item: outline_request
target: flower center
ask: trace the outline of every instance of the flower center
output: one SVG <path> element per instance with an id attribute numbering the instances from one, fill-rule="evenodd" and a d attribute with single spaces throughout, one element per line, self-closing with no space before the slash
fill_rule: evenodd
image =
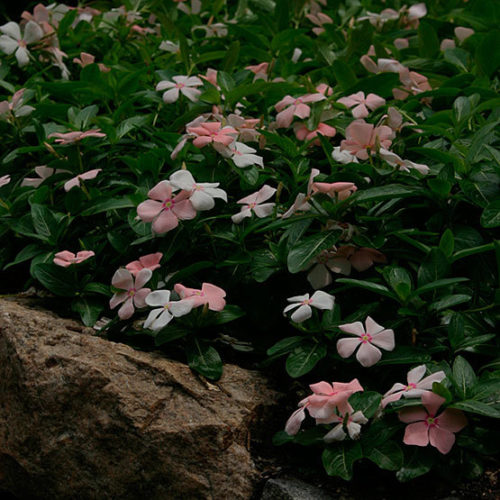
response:
<path id="1" fill-rule="evenodd" d="M 181 89 L 185 87 L 185 84 L 181 83 L 177 83 L 175 86 L 176 88 Z"/>
<path id="2" fill-rule="evenodd" d="M 409 383 L 405 389 L 405 391 L 410 391 L 408 390 L 416 389 L 417 385 L 413 383 Z"/>
<path id="3" fill-rule="evenodd" d="M 426 426 L 431 428 L 437 426 L 438 424 L 438 419 L 432 416 L 429 416 L 425 421 Z"/>
<path id="4" fill-rule="evenodd" d="M 165 210 L 169 210 L 172 209 L 175 204 L 175 202 L 173 199 L 169 198 L 166 198 L 162 204 L 162 208 Z"/>
<path id="5" fill-rule="evenodd" d="M 362 344 L 370 343 L 372 340 L 372 336 L 370 334 L 366 333 L 364 335 L 360 336 L 360 342 L 364 343 Z"/>
<path id="6" fill-rule="evenodd" d="M 312 304 L 313 301 L 312 298 L 308 298 L 310 299 L 306 299 L 301 302 L 301 305 L 307 305 Z"/>
<path id="7" fill-rule="evenodd" d="M 128 290 L 128 295 L 129 297 L 133 297 L 136 293 L 137 292 L 136 288 L 132 288 Z"/>
<path id="8" fill-rule="evenodd" d="M 250 209 L 254 209 L 257 204 L 256 202 L 251 202 L 253 203 L 250 203 L 246 206 Z"/>
<path id="9" fill-rule="evenodd" d="M 295 101 L 294 105 L 302 104 L 302 100 L 301 98 L 297 98 Z"/>
<path id="10" fill-rule="evenodd" d="M 171 302 L 167 303 L 164 305 L 164 309 L 166 310 L 170 309 L 170 303 Z"/>
<path id="11" fill-rule="evenodd" d="M 26 48 L 27 47 L 27 43 L 23 40 L 18 40 L 18 43 L 19 47 L 24 48 Z"/>
<path id="12" fill-rule="evenodd" d="M 194 185 L 193 183 L 192 189 L 195 191 L 201 191 L 205 188 L 204 187 L 195 183 Z"/>
<path id="13" fill-rule="evenodd" d="M 198 290 L 196 291 L 195 291 L 193 295 L 199 296 L 203 297 L 205 295 L 203 291 Z"/>

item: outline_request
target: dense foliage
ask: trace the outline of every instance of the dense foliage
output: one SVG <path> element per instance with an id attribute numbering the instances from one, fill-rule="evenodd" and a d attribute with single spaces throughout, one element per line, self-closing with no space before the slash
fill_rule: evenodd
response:
<path id="1" fill-rule="evenodd" d="M 274 442 L 318 447 L 327 473 L 349 479 L 356 460 L 367 459 L 407 481 L 435 468 L 473 476 L 481 473 L 483 457 L 497 453 L 500 440 L 493 420 L 500 417 L 500 354 L 497 330 L 500 296 L 500 111 L 499 86 L 500 6 L 493 0 L 435 0 L 407 6 L 398 1 L 326 0 L 142 1 L 111 9 L 107 1 L 73 9 L 60 4 L 42 5 L 0 25 L 0 128 L 2 136 L 0 167 L 0 264 L 4 294 L 33 289 L 38 295 L 49 293 L 102 334 L 143 347 L 157 346 L 172 356 L 183 352 L 191 368 L 215 381 L 223 373 L 221 355 L 233 349 L 262 362 L 282 366 L 291 378 L 316 383 Z"/>

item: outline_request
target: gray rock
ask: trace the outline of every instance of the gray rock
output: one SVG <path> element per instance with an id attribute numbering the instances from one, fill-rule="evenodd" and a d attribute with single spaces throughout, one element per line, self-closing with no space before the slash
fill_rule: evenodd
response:
<path id="1" fill-rule="evenodd" d="M 266 482 L 261 500 L 333 500 L 333 497 L 327 494 L 319 488 L 316 487 L 296 479 L 271 479 Z"/>
<path id="2" fill-rule="evenodd" d="M 220 382 L 209 383 L 194 375 L 186 365 L 166 359 L 161 353 L 138 352 L 128 346 L 99 338 L 75 322 L 61 319 L 52 314 L 10 301 L 0 300 L 0 490 L 6 490 L 23 499 L 149 499 L 247 499 L 251 497 L 258 474 L 249 452 L 250 431 L 264 412 L 275 404 L 278 395 L 270 389 L 268 381 L 258 373 L 227 364 Z"/>

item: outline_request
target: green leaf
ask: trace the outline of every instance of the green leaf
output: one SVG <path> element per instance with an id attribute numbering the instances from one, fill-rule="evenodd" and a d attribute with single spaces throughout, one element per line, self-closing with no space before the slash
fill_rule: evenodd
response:
<path id="1" fill-rule="evenodd" d="M 440 240 L 439 247 L 443 254 L 448 258 L 452 256 L 454 248 L 454 237 L 453 232 L 448 228 L 442 235 Z"/>
<path id="2" fill-rule="evenodd" d="M 308 342 L 296 347 L 286 360 L 286 369 L 288 374 L 293 378 L 297 378 L 311 371 L 318 362 L 326 356 L 327 352 L 325 344 L 313 343 Z"/>
<path id="3" fill-rule="evenodd" d="M 206 377 L 213 380 L 217 380 L 221 377 L 223 369 L 222 361 L 219 354 L 215 348 L 204 343 L 197 338 L 193 338 L 186 346 L 186 351 L 189 367 Z"/>
<path id="4" fill-rule="evenodd" d="M 91 206 L 82 212 L 81 216 L 88 216 L 112 210 L 116 210 L 126 208 L 130 208 L 135 207 L 135 203 L 128 197 L 121 198 L 111 198 L 105 199 L 101 201 L 94 201 Z"/>
<path id="5" fill-rule="evenodd" d="M 451 346 L 454 350 L 460 342 L 464 339 L 465 333 L 465 323 L 463 315 L 459 313 L 453 313 L 450 320 L 448 327 L 448 338 Z"/>
<path id="6" fill-rule="evenodd" d="M 423 449 L 415 449 L 412 454 L 409 460 L 405 462 L 403 466 L 396 474 L 397 479 L 402 482 L 406 482 L 416 478 L 430 471 L 436 459 L 434 454 L 430 453 L 429 450 Z"/>
<path id="7" fill-rule="evenodd" d="M 431 59 L 439 53 L 440 47 L 440 42 L 437 34 L 435 30 L 429 22 L 422 20 L 419 24 L 418 31 L 419 51 L 421 56 L 427 58 Z"/>
<path id="8" fill-rule="evenodd" d="M 71 304 L 71 309 L 76 312 L 80 314 L 82 321 L 85 326 L 93 327 L 100 315 L 104 308 L 101 301 L 91 298 L 87 298 L 81 297 L 73 300 Z"/>
<path id="9" fill-rule="evenodd" d="M 217 82 L 224 92 L 226 93 L 230 91 L 235 87 L 235 83 L 231 75 L 224 71 L 218 71 L 217 74 Z"/>
<path id="10" fill-rule="evenodd" d="M 388 184 L 388 185 L 357 191 L 353 196 L 356 202 L 361 203 L 368 201 L 378 201 L 388 199 L 415 197 L 421 196 L 424 191 L 420 188 L 412 187 L 396 184 Z"/>
<path id="11" fill-rule="evenodd" d="M 395 296 L 388 288 L 383 285 L 369 281 L 359 280 L 348 278 L 340 278 L 336 280 L 336 283 L 344 283 L 356 287 L 362 288 L 375 293 L 386 296 L 395 300 L 397 300 Z"/>
<path id="12" fill-rule="evenodd" d="M 495 418 L 500 418 L 500 410 L 492 406 L 482 402 L 474 400 L 465 400 L 453 404 L 449 407 L 480 415 Z"/>
<path id="13" fill-rule="evenodd" d="M 289 272 L 296 273 L 306 268 L 311 264 L 311 260 L 318 255 L 323 250 L 331 248 L 337 241 L 341 233 L 340 231 L 325 231 L 311 236 L 303 240 L 291 249 L 288 255 L 287 264 Z"/>
<path id="14" fill-rule="evenodd" d="M 386 266 L 383 273 L 386 280 L 396 293 L 401 300 L 405 301 L 411 293 L 412 286 L 411 277 L 407 270 L 403 268 L 397 267 L 392 267 Z"/>
<path id="15" fill-rule="evenodd" d="M 500 30 L 493 30 L 486 34 L 476 48 L 475 57 L 476 63 L 480 71 L 489 77 L 493 74 L 500 65 L 500 53 L 496 50 L 492 49 L 500 46 Z"/>
<path id="16" fill-rule="evenodd" d="M 445 254 L 439 248 L 432 248 L 428 255 L 427 255 L 419 268 L 417 275 L 419 290 L 423 289 L 423 286 L 441 279 L 449 273 L 450 266 L 449 262 Z M 417 290 L 416 293 L 422 293 Z"/>
<path id="17" fill-rule="evenodd" d="M 40 245 L 34 243 L 26 246 L 17 254 L 15 259 L 4 267 L 4 271 L 5 270 L 13 266 L 31 259 L 37 255 L 43 253 L 43 248 L 40 248 Z"/>
<path id="18" fill-rule="evenodd" d="M 356 75 L 350 65 L 340 60 L 335 60 L 331 66 L 332 71 L 340 87 L 345 91 L 346 91 L 352 87 L 357 83 Z"/>
<path id="19" fill-rule="evenodd" d="M 225 72 L 230 73 L 233 69 L 238 59 L 240 52 L 240 42 L 237 40 L 231 43 L 228 48 L 224 59 L 222 62 L 222 70 Z M 221 84 L 222 89 L 223 88 Z"/>
<path id="20" fill-rule="evenodd" d="M 56 244 L 56 238 L 59 226 L 58 222 L 50 210 L 45 205 L 33 204 L 31 207 L 31 213 L 35 230 L 43 240 L 52 244 Z"/>
<path id="21" fill-rule="evenodd" d="M 453 398 L 452 394 L 443 384 L 438 382 L 434 382 L 432 385 L 432 391 L 445 399 L 445 404 L 449 403 Z"/>
<path id="22" fill-rule="evenodd" d="M 353 473 L 353 465 L 355 461 L 360 459 L 363 457 L 361 446 L 358 442 L 348 442 L 346 443 L 341 443 L 334 447 L 329 447 L 324 450 L 322 454 L 322 460 L 325 470 L 329 476 L 338 476 L 345 480 L 351 480 Z"/>
<path id="23" fill-rule="evenodd" d="M 485 228 L 492 228 L 500 226 L 500 200 L 495 200 L 487 205 L 483 211 L 481 215 L 480 221 L 481 225 Z"/>
<path id="24" fill-rule="evenodd" d="M 110 286 L 102 283 L 95 282 L 91 282 L 86 284 L 83 290 L 86 293 L 93 293 L 103 295 L 109 297 L 111 293 L 110 290 Z"/>
<path id="25" fill-rule="evenodd" d="M 228 323 L 237 319 L 245 315 L 246 313 L 242 308 L 236 305 L 226 305 L 222 311 L 216 313 L 214 321 L 209 324 L 219 325 Z"/>
<path id="26" fill-rule="evenodd" d="M 373 417 L 379 408 L 382 397 L 379 393 L 371 391 L 360 391 L 352 394 L 349 398 L 349 402 L 355 411 L 361 411 L 365 417 L 369 419 Z"/>
<path id="27" fill-rule="evenodd" d="M 164 344 L 180 338 L 182 338 L 189 334 L 189 331 L 182 327 L 177 326 L 169 324 L 164 328 L 157 333 L 154 338 L 154 342 L 156 346 L 160 346 Z"/>
<path id="28" fill-rule="evenodd" d="M 425 363 L 431 361 L 431 355 L 426 352 L 426 350 L 405 346 L 397 346 L 394 351 L 389 352 L 383 351 L 382 359 L 377 364 L 377 366 L 400 364 L 408 364 Z"/>
<path id="29" fill-rule="evenodd" d="M 395 441 L 389 440 L 372 449 L 363 455 L 381 468 L 381 469 L 393 471 L 399 470 L 403 466 L 404 457 L 403 453 L 399 445 Z"/>
<path id="30" fill-rule="evenodd" d="M 279 341 L 271 347 L 266 352 L 268 356 L 279 356 L 287 354 L 295 349 L 305 338 L 301 336 L 293 336 L 295 337 L 290 337 L 283 339 Z"/>
<path id="31" fill-rule="evenodd" d="M 78 283 L 76 280 L 71 268 L 63 268 L 52 263 L 42 263 L 34 266 L 32 271 L 33 277 L 37 280 L 50 291 L 56 295 L 64 297 L 70 297 L 75 295 L 78 288 Z"/>
<path id="32" fill-rule="evenodd" d="M 426 284 L 420 287 L 413 292 L 413 295 L 417 296 L 427 292 L 434 291 L 441 288 L 448 287 L 455 284 L 463 282 L 468 281 L 468 278 L 446 278 L 444 279 L 440 279 Z"/>
<path id="33" fill-rule="evenodd" d="M 276 432 L 272 438 L 272 442 L 274 446 L 280 446 L 287 443 L 293 442 L 295 438 L 294 436 L 288 434 L 283 430 Z"/>
<path id="34" fill-rule="evenodd" d="M 457 356 L 453 364 L 452 370 L 453 376 L 452 381 L 460 398 L 465 399 L 474 392 L 474 390 L 477 380 L 477 378 L 471 365 L 461 356 Z"/>
<path id="35" fill-rule="evenodd" d="M 472 296 L 464 294 L 452 294 L 444 297 L 432 303 L 429 308 L 430 310 L 439 311 L 450 308 L 463 303 L 467 302 L 471 300 Z"/>

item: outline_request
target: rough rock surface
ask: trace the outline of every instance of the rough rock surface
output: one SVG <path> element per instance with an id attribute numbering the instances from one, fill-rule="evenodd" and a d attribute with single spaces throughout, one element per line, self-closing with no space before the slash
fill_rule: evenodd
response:
<path id="1" fill-rule="evenodd" d="M 277 479 L 269 479 L 266 483 L 261 499 L 262 500 L 333 500 L 333 497 L 326 493 L 321 489 L 297 479 L 291 479 L 279 478 Z"/>
<path id="2" fill-rule="evenodd" d="M 216 385 L 208 384 L 196 376 L 184 364 L 166 359 L 161 354 L 138 352 L 125 345 L 101 339 L 76 323 L 16 302 L 0 299 L 0 489 L 8 490 L 20 498 L 81 499 L 243 499 L 251 497 L 257 473 L 249 453 L 250 430 L 261 414 L 274 404 L 276 396 L 262 375 L 230 365 L 225 366 L 224 375 Z"/>

